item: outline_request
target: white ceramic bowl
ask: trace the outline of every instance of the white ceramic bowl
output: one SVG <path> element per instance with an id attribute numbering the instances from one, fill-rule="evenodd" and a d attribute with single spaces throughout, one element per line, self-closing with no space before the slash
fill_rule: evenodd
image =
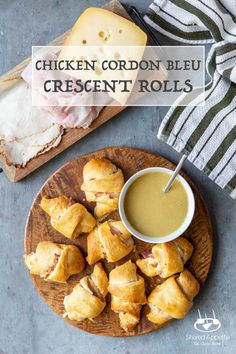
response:
<path id="1" fill-rule="evenodd" d="M 187 193 L 188 199 L 188 211 L 185 219 L 182 225 L 175 231 L 165 236 L 161 236 L 151 237 L 143 234 L 139 232 L 135 229 L 132 226 L 129 222 L 125 214 L 124 207 L 124 202 L 127 190 L 133 182 L 141 176 L 148 173 L 155 172 L 162 172 L 170 175 L 174 172 L 169 169 L 158 167 L 153 167 L 145 169 L 138 172 L 128 179 L 122 189 L 119 200 L 119 212 L 121 219 L 123 223 L 132 235 L 143 241 L 153 243 L 161 243 L 170 241 L 178 237 L 183 234 L 190 224 L 193 218 L 194 213 L 195 209 L 195 201 L 193 193 L 187 181 L 183 177 L 179 175 L 176 177 L 182 185 Z"/>

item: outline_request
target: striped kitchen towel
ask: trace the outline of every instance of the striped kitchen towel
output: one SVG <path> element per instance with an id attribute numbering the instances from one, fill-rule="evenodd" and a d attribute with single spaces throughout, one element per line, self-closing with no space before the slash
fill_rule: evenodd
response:
<path id="1" fill-rule="evenodd" d="M 205 104 L 201 106 L 172 106 L 163 120 L 158 133 L 158 138 L 165 141 L 179 152 L 187 155 L 189 160 L 197 167 L 208 174 L 209 178 L 230 193 L 231 197 L 236 198 L 236 18 L 232 13 L 232 9 L 236 9 L 236 0 L 230 0 L 179 0 L 155 0 L 150 6 L 145 17 L 146 22 L 158 31 L 167 36 L 179 41 L 191 44 L 213 43 L 207 59 L 207 70 L 211 78 L 211 82 L 205 86 L 205 93 L 199 95 L 193 103 L 199 103 L 205 100 Z"/>

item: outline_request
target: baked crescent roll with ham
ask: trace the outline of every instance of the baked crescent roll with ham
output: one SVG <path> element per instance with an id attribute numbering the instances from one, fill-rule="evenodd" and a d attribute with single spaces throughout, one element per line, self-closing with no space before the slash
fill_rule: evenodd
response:
<path id="1" fill-rule="evenodd" d="M 143 259 L 139 259 L 135 262 L 139 268 L 144 274 L 148 276 L 153 277 L 158 275 L 163 278 L 166 278 L 176 273 L 183 271 L 185 263 L 189 260 L 192 254 L 193 250 L 193 246 L 188 240 L 183 237 L 178 238 L 169 242 L 157 244 L 153 246 L 151 252 L 142 252 Z"/>
<path id="2" fill-rule="evenodd" d="M 108 262 L 113 262 L 117 261 L 121 259 L 127 255 L 132 251 L 134 246 L 134 242 L 131 235 L 125 227 L 121 221 L 107 221 L 97 226 L 88 236 L 87 239 L 87 249 L 88 255 L 86 259 L 90 265 L 95 263 L 101 259 L 106 258 Z"/>
<path id="3" fill-rule="evenodd" d="M 106 301 L 105 298 L 107 294 L 108 290 L 108 279 L 106 274 L 100 262 L 94 266 L 93 274 L 83 277 L 80 281 L 74 288 L 71 294 L 64 298 L 64 303 L 65 311 L 64 317 L 67 317 L 71 320 L 80 321 L 87 319 L 91 320 L 96 317 L 102 312 L 106 305 Z"/>
<path id="4" fill-rule="evenodd" d="M 151 293 L 148 298 L 148 304 L 151 310 L 147 317 L 150 321 L 156 324 L 161 325 L 173 318 L 176 319 L 180 319 L 184 317 L 188 312 L 191 308 L 193 304 L 193 298 L 198 294 L 200 287 L 199 283 L 191 273 L 186 269 L 178 275 L 172 276 L 156 287 Z"/>
<path id="5" fill-rule="evenodd" d="M 51 198 L 47 196 L 43 196 L 41 201 L 40 206 L 51 218 L 51 223 L 52 227 L 69 239 L 74 239 L 82 233 L 88 233 L 93 229 L 96 224 L 96 220 L 87 210 L 84 206 L 79 203 L 77 203 L 71 198 L 64 196 L 60 196 L 56 198 Z"/>
<path id="6" fill-rule="evenodd" d="M 124 184 L 124 177 L 122 171 L 112 163 L 108 160 L 104 158 L 98 158 L 90 160 L 84 167 L 83 172 L 83 183 L 81 188 L 85 193 L 86 199 L 90 202 L 96 202 L 95 213 L 96 217 L 99 218 L 114 211 L 118 209 L 118 201 L 119 195 Z"/>
<path id="7" fill-rule="evenodd" d="M 42 278 L 47 281 L 64 282 L 72 275 L 80 273 L 84 269 L 85 263 L 84 258 L 79 248 L 75 246 L 71 245 L 67 245 L 54 243 L 49 241 L 44 241 L 37 244 L 36 252 L 25 256 L 24 258 L 25 264 L 30 271 L 31 275 L 38 275 Z"/>
<path id="8" fill-rule="evenodd" d="M 111 294 L 111 309 L 115 312 L 119 313 L 120 325 L 125 331 L 129 331 L 133 329 L 138 323 L 140 319 L 140 312 L 142 305 L 146 303 L 145 286 L 144 279 L 136 273 L 137 268 L 135 264 L 129 261 L 122 265 L 117 267 L 110 272 L 109 277 L 109 284 L 108 289 Z"/>

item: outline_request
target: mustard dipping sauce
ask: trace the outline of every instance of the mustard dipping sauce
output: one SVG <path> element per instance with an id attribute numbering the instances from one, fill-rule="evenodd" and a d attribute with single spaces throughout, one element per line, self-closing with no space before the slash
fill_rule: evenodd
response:
<path id="1" fill-rule="evenodd" d="M 170 176 L 166 173 L 162 172 L 151 172 L 140 176 L 130 185 L 126 193 L 124 201 L 124 211 L 129 222 L 133 228 L 144 235 L 152 237 L 161 237 L 170 234 L 178 229 L 183 223 L 187 215 L 188 209 L 188 196 L 182 184 L 176 178 L 174 181 L 170 189 L 166 194 L 163 190 L 169 180 Z"/>

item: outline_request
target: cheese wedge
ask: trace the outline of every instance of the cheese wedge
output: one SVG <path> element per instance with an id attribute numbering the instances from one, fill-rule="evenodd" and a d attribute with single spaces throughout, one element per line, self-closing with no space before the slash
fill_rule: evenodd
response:
<path id="1" fill-rule="evenodd" d="M 59 56 L 58 60 L 85 60 L 89 62 L 92 60 L 96 61 L 96 66 L 95 70 L 84 70 L 70 71 L 69 74 L 84 81 L 89 80 L 132 80 L 134 82 L 137 75 L 137 70 L 125 70 L 103 69 L 102 64 L 103 60 L 116 61 L 126 60 L 124 61 L 135 60 L 140 61 L 142 57 L 147 40 L 147 35 L 134 23 L 110 11 L 100 8 L 88 8 L 79 18 L 72 29 Z M 125 104 L 130 93 L 122 92 L 123 87 L 116 88 L 115 92 L 109 92 L 110 97 L 123 104 Z M 84 46 L 79 48 L 68 46 Z"/>
<path id="2" fill-rule="evenodd" d="M 85 10 L 74 25 L 71 32 L 64 45 L 67 46 L 89 45 L 124 46 L 142 46 L 146 45 L 147 37 L 145 33 L 134 23 L 112 12 L 105 9 L 92 7 Z"/>

